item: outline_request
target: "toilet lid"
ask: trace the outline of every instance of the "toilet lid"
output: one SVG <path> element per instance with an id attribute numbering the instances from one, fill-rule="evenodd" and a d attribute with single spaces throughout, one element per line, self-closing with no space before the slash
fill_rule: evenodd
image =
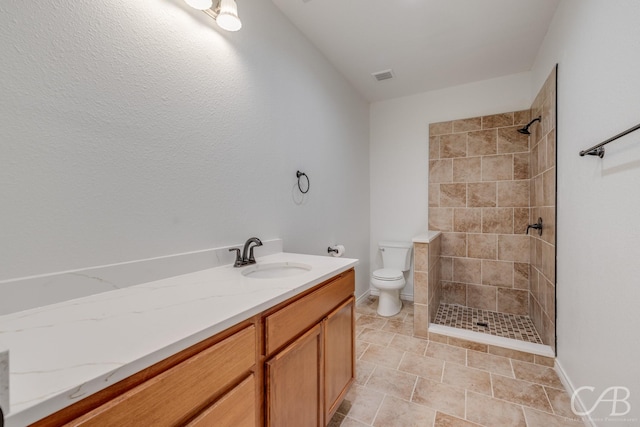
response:
<path id="1" fill-rule="evenodd" d="M 400 270 L 392 269 L 381 269 L 373 271 L 373 277 L 380 280 L 398 280 L 404 278 L 403 274 Z"/>

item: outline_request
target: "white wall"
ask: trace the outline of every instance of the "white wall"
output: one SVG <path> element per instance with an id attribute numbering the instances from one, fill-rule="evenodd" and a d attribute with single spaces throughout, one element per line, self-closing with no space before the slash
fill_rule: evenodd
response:
<path id="1" fill-rule="evenodd" d="M 370 115 L 371 128 L 370 153 L 371 209 L 370 257 L 372 271 L 382 265 L 377 245 L 380 240 L 396 240 L 407 241 L 427 230 L 428 182 L 428 123 L 452 120 L 504 112 L 529 109 L 532 99 L 530 73 L 527 72 L 410 96 L 372 104 Z M 413 281 L 409 276 L 409 282 L 402 292 L 408 298 L 413 298 Z"/>
<path id="2" fill-rule="evenodd" d="M 348 256 L 362 259 L 358 271 L 358 293 L 368 288 L 369 218 L 368 105 L 269 1 L 247 1 L 239 5 L 244 28 L 235 34 L 218 30 L 211 18 L 186 6 L 182 0 L 158 0 L 141 2 L 89 1 L 26 2 L 11 0 L 0 3 L 0 163 L 0 280 L 238 244 L 255 235 L 263 239 L 284 238 L 284 250 L 325 255 L 328 244 L 345 244 Z M 299 168 L 311 178 L 311 192 L 298 204 L 294 196 L 295 173 Z"/>
<path id="3" fill-rule="evenodd" d="M 578 152 L 602 141 L 640 122 L 640 25 L 640 2 L 633 0 L 562 0 L 533 69 L 534 92 L 538 90 L 554 64 L 558 62 L 558 110 L 557 139 L 558 169 L 557 276 L 557 314 L 558 360 L 575 387 L 592 386 L 596 390 L 581 392 L 588 409 L 608 386 L 624 386 L 631 389 L 630 403 L 632 412 L 623 417 L 610 417 L 612 403 L 601 402 L 593 416 L 599 425 L 631 425 L 617 422 L 619 418 L 640 418 L 640 341 L 637 329 L 640 324 L 640 264 L 638 260 L 640 253 L 640 131 L 607 145 L 605 158 L 579 157 Z M 626 404 L 619 402 L 617 410 L 624 413 Z M 614 398 L 611 392 L 605 398 Z"/>

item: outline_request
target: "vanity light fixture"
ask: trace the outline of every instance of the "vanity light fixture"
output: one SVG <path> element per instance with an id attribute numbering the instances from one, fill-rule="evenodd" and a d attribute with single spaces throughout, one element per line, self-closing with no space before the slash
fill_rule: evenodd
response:
<path id="1" fill-rule="evenodd" d="M 184 0 L 188 5 L 194 8 L 202 11 L 214 19 L 219 27 L 228 31 L 237 31 L 243 26 L 238 16 L 236 0 L 218 0 L 217 5 L 213 8 L 213 0 Z"/>

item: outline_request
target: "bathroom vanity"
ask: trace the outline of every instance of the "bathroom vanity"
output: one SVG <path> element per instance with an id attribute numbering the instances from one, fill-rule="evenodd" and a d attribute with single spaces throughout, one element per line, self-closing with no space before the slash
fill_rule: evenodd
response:
<path id="1" fill-rule="evenodd" d="M 30 404 L 12 405 L 6 426 L 56 426 L 60 425 L 101 426 L 117 425 L 192 426 L 325 426 L 337 409 L 355 376 L 354 260 L 281 253 L 257 259 L 259 265 L 304 265 L 311 268 L 283 278 L 254 278 L 242 276 L 241 269 L 225 266 L 68 302 L 50 307 L 0 318 L 3 328 L 16 327 L 6 337 L 19 373 L 21 363 L 32 363 L 32 370 L 37 371 L 37 360 L 22 362 L 20 356 L 31 350 L 47 347 L 46 343 L 25 341 L 37 337 L 44 317 L 63 313 L 68 314 L 48 334 L 58 333 L 60 341 L 75 342 L 66 352 L 71 359 L 76 352 L 85 353 L 85 362 L 71 361 L 41 353 L 40 377 L 34 372 L 28 380 L 40 390 L 30 390 L 21 375 L 13 375 L 12 384 L 12 402 L 24 402 L 27 393 L 31 393 Z M 89 312 L 96 314 L 97 307 L 114 309 L 93 326 L 90 335 L 70 337 L 77 323 L 92 322 L 85 317 Z M 45 372 L 56 371 L 56 363 L 63 371 L 67 368 L 66 382 L 52 383 Z M 90 346 L 106 339 L 111 345 Z M 180 316 L 167 320 L 166 315 L 179 312 Z M 138 323 L 132 322 L 132 312 L 139 315 Z M 120 360 L 116 368 L 107 366 L 115 360 Z M 110 328 L 111 334 L 95 339 Z M 35 332 L 23 334 L 31 326 Z M 76 317 L 68 311 L 77 310 Z"/>

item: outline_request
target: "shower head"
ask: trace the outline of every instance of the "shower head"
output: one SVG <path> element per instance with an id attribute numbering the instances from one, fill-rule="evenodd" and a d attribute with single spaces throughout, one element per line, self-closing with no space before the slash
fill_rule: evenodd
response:
<path id="1" fill-rule="evenodd" d="M 529 135 L 531 134 L 529 130 L 529 128 L 533 123 L 537 121 L 541 121 L 541 116 L 538 117 L 530 121 L 527 125 L 522 128 L 517 130 L 518 132 L 522 134 Z"/>

